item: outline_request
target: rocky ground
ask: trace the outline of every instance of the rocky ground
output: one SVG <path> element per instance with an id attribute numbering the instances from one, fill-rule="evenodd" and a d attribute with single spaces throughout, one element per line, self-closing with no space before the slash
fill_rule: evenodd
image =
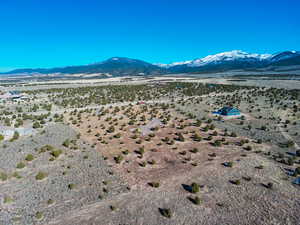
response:
<path id="1" fill-rule="evenodd" d="M 300 148 L 299 95 L 276 90 L 248 88 L 202 86 L 198 83 L 191 84 L 159 84 L 146 87 L 137 83 L 132 86 L 110 86 L 84 85 L 77 89 L 69 89 L 68 83 L 65 89 L 48 89 L 47 85 L 43 85 L 44 91 L 29 92 L 30 100 L 26 102 L 12 102 L 0 104 L 0 135 L 6 128 L 17 130 L 16 126 L 32 128 L 32 133 L 22 134 L 16 138 L 9 137 L 0 141 L 0 224 L 7 225 L 102 225 L 177 225 L 220 224 L 295 225 L 300 223 L 300 187 L 291 183 L 298 176 L 295 171 L 300 165 L 300 158 L 294 154 Z M 232 102 L 241 110 L 243 117 L 221 118 L 212 115 L 212 111 Z M 201 141 L 195 141 L 194 134 L 201 135 Z M 156 118 L 155 127 L 151 125 L 152 118 Z M 185 140 L 178 140 L 180 132 Z M 20 119 L 24 120 L 24 124 L 17 124 Z M 8 117 L 11 125 L 5 125 Z M 32 127 L 37 121 L 40 127 Z"/>
<path id="2" fill-rule="evenodd" d="M 101 225 L 130 224 L 164 225 L 169 224 L 189 224 L 193 225 L 202 224 L 212 225 L 223 224 L 263 224 L 267 225 L 272 224 L 298 224 L 299 220 L 298 216 L 300 212 L 299 189 L 291 185 L 287 179 L 285 173 L 274 163 L 254 154 L 250 154 L 245 158 L 240 158 L 233 168 L 225 168 L 221 163 L 224 159 L 217 159 L 212 162 L 206 162 L 190 174 L 180 174 L 179 172 L 175 178 L 167 179 L 160 188 L 142 188 L 114 197 L 99 204 L 90 205 L 80 210 L 76 210 L 62 217 L 53 220 L 49 225 L 56 225 L 60 224 L 73 225 L 85 224 L 88 225 L 97 224 Z M 195 181 L 201 185 L 200 191 L 196 194 L 192 194 L 183 187 L 190 184 Z M 160 209 L 170 209 L 172 215 L 170 219 L 162 216 L 159 210 Z M 198 195 L 201 201 L 200 205 L 196 205 L 188 198 L 194 198 Z M 269 189 L 264 186 L 271 181 L 274 183 L 274 188 Z M 229 182 L 234 179 L 240 179 L 241 184 L 236 185 Z M 264 163 L 264 169 L 256 169 L 255 167 Z M 248 176 L 252 176 L 250 181 L 244 180 Z M 117 207 L 113 212 L 110 206 Z"/>
<path id="3" fill-rule="evenodd" d="M 101 155 L 88 145 L 78 141 L 77 149 L 70 149 L 61 145 L 67 139 L 71 140 L 76 139 L 76 133 L 71 129 L 64 125 L 54 124 L 48 126 L 43 134 L 39 134 L 32 137 L 25 137 L 8 144 L 5 148 L 1 148 L 0 154 L 1 170 L 8 175 L 7 180 L 0 182 L 1 203 L 0 224 L 41 224 L 68 211 L 76 209 L 88 204 L 101 201 L 111 196 L 126 192 L 127 190 L 125 183 L 118 178 L 106 164 Z M 63 152 L 56 160 L 50 161 L 51 156 L 49 152 L 39 152 L 44 145 L 50 145 L 62 149 Z M 40 172 L 46 173 L 46 177 L 41 180 L 37 180 L 36 175 Z M 32 154 L 34 158 L 31 162 L 25 159 L 28 154 Z M 25 167 L 18 170 L 17 164 L 24 161 Z"/>

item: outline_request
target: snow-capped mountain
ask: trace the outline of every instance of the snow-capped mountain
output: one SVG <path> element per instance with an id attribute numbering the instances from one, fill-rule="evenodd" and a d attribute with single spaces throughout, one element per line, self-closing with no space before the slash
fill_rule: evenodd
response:
<path id="1" fill-rule="evenodd" d="M 113 76 L 147 75 L 156 75 L 174 73 L 194 73 L 217 72 L 236 70 L 272 70 L 289 66 L 300 68 L 300 51 L 286 51 L 275 54 L 258 54 L 248 53 L 238 50 L 220 53 L 193 60 L 179 62 L 175 62 L 170 64 L 152 64 L 141 60 L 122 57 L 114 57 L 101 62 L 79 66 L 71 66 L 59 68 L 41 69 L 17 69 L 4 74 L 76 74 L 85 74 L 100 73 L 109 74 Z"/>
<path id="2" fill-rule="evenodd" d="M 190 67 L 195 67 L 204 66 L 211 63 L 217 64 L 215 63 L 221 63 L 225 61 L 233 61 L 237 60 L 248 61 L 261 61 L 266 60 L 271 58 L 273 56 L 270 54 L 251 54 L 244 52 L 240 50 L 234 50 L 232 51 L 220 53 L 214 55 L 210 55 L 206 56 L 206 57 L 188 61 L 171 63 L 172 64 L 155 64 L 157 65 L 165 68 L 169 68 L 175 66 L 182 65 L 186 65 Z"/>
<path id="3" fill-rule="evenodd" d="M 170 71 L 175 73 L 178 72 L 189 72 L 218 71 L 222 71 L 236 69 L 240 69 L 259 68 L 271 66 L 274 64 L 284 61 L 286 65 L 300 65 L 299 61 L 296 57 L 300 57 L 300 52 L 294 51 L 288 51 L 282 52 L 275 54 L 265 54 L 247 53 L 240 50 L 235 50 L 227 52 L 220 53 L 213 55 L 209 55 L 205 57 L 193 60 L 181 62 L 177 62 L 169 64 L 155 64 L 163 68 L 166 68 Z"/>
<path id="4" fill-rule="evenodd" d="M 162 68 L 169 68 L 175 66 L 185 65 L 190 63 L 193 61 L 191 60 L 187 61 L 181 62 L 176 62 L 169 64 L 165 64 L 157 63 L 153 64 Z"/>
<path id="5" fill-rule="evenodd" d="M 235 50 L 233 51 L 221 53 L 214 55 L 210 55 L 200 59 L 193 60 L 189 65 L 189 66 L 194 67 L 203 66 L 212 63 L 217 63 L 227 61 L 243 60 L 244 61 L 261 61 L 267 59 L 272 56 L 269 54 L 250 54 L 239 50 Z"/>

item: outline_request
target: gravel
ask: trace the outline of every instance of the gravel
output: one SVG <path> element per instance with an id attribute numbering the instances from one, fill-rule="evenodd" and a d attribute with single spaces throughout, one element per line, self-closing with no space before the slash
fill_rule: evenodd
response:
<path id="1" fill-rule="evenodd" d="M 43 134 L 38 134 L 30 138 L 21 138 L 11 143 L 8 143 L 6 148 L 1 147 L 0 154 L 1 171 L 9 174 L 9 179 L 0 183 L 0 196 L 10 196 L 14 201 L 10 203 L 1 203 L 0 224 L 24 224 L 28 225 L 45 223 L 50 219 L 88 204 L 100 201 L 99 195 L 104 199 L 110 196 L 119 194 L 127 191 L 125 183 L 121 181 L 119 177 L 113 174 L 111 168 L 107 166 L 101 155 L 88 145 L 82 143 L 78 143 L 78 150 L 66 148 L 61 145 L 65 139 L 74 140 L 77 134 L 67 126 L 60 124 L 52 124 L 48 126 Z M 48 161 L 51 157 L 49 152 L 40 153 L 36 150 L 47 144 L 63 149 L 63 154 L 53 161 Z M 40 171 L 46 173 L 47 177 L 42 180 L 36 180 L 35 176 Z M 22 169 L 16 169 L 16 164 L 21 161 L 26 162 L 26 167 Z M 33 154 L 35 159 L 29 163 L 24 160 L 27 154 Z M 43 218 L 39 220 L 34 216 L 38 212 L 42 212 Z M 11 176 L 16 171 L 23 177 L 19 179 Z M 74 189 L 69 188 L 68 184 L 74 184 Z M 47 203 L 49 199 L 55 202 L 50 205 Z M 103 192 L 104 186 L 108 190 L 108 194 Z M 102 181 L 106 181 L 109 183 L 104 185 Z"/>

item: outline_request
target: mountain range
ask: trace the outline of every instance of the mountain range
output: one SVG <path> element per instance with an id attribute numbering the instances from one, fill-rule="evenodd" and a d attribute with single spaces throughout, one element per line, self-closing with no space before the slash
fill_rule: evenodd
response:
<path id="1" fill-rule="evenodd" d="M 199 58 L 194 60 L 179 62 L 168 64 L 153 64 L 140 60 L 121 57 L 114 57 L 101 62 L 87 65 L 62 67 L 58 68 L 42 69 L 18 69 L 4 73 L 2 74 L 96 74 L 94 73 L 116 76 L 139 75 L 155 75 L 173 73 L 192 73 L 221 72 L 235 70 L 258 71 L 256 70 L 270 71 L 285 67 L 293 66 L 300 67 L 300 51 L 286 51 L 274 54 L 254 54 L 248 53 L 238 50 L 228 52 L 225 52 L 213 55 L 209 55 L 203 58 Z"/>

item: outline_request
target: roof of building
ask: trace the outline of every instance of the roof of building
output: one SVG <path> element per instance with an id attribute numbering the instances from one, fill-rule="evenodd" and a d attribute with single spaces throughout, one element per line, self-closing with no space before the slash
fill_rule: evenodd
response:
<path id="1" fill-rule="evenodd" d="M 240 111 L 236 108 L 232 107 L 222 107 L 224 108 L 220 109 L 220 111 L 225 111 L 227 112 L 232 111 Z"/>
<path id="2" fill-rule="evenodd" d="M 218 112 L 223 113 L 240 113 L 240 112 L 237 108 L 229 107 L 223 107 L 222 109 L 218 110 Z"/>
<path id="3" fill-rule="evenodd" d="M 293 184 L 295 184 L 300 185 L 300 177 L 297 177 L 293 182 Z"/>
<path id="4" fill-rule="evenodd" d="M 240 114 L 240 110 L 236 108 L 227 106 L 225 107 L 224 107 L 218 110 L 219 111 L 212 112 L 215 114 L 219 114 L 223 115 L 230 114 Z"/>

